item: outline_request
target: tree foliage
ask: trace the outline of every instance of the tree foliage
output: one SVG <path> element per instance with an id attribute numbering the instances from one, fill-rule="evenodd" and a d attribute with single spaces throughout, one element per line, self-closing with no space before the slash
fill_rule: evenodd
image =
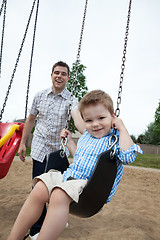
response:
<path id="1" fill-rule="evenodd" d="M 143 143 L 144 135 L 142 134 L 140 134 L 137 139 L 136 142 L 142 144 Z"/>
<path id="2" fill-rule="evenodd" d="M 132 139 L 135 144 L 136 142 L 137 141 L 135 136 L 134 135 L 130 135 L 130 136 Z"/>
<path id="3" fill-rule="evenodd" d="M 86 75 L 85 77 L 84 72 L 86 68 L 86 67 L 78 61 L 77 70 L 77 74 L 75 80 L 74 79 L 76 67 L 76 63 L 74 63 L 72 64 L 72 68 L 70 72 L 70 78 L 67 84 L 67 89 L 71 92 L 73 87 L 73 95 L 80 101 L 83 96 L 88 92 L 88 89 L 86 85 Z M 76 128 L 74 124 L 72 117 L 70 122 L 69 129 L 69 130 L 74 133 L 75 133 Z M 74 85 L 73 83 L 74 80 Z"/>
<path id="4" fill-rule="evenodd" d="M 67 89 L 70 91 L 72 91 L 72 86 L 73 88 L 73 94 L 77 99 L 78 97 L 78 101 L 80 101 L 83 96 L 87 93 L 88 89 L 86 85 L 86 78 L 83 72 L 85 71 L 86 67 L 78 61 L 77 72 L 77 76 L 76 74 L 75 82 L 74 80 L 75 72 L 76 65 L 77 64 L 73 63 L 72 68 L 70 72 L 70 78 L 67 84 Z M 73 84 L 73 80 L 74 82 L 74 86 Z"/>
<path id="5" fill-rule="evenodd" d="M 150 123 L 147 128 L 147 129 L 144 134 L 143 141 L 143 143 L 148 144 L 153 144 L 155 145 L 159 143 L 157 142 L 158 140 L 155 134 L 155 126 L 154 122 L 152 123 Z"/>
<path id="6" fill-rule="evenodd" d="M 160 138 L 160 101 L 159 103 L 155 113 L 155 122 L 154 123 L 155 127 L 154 131 L 157 138 L 158 138 L 158 135 Z"/>
<path id="7" fill-rule="evenodd" d="M 150 144 L 159 145 L 160 143 L 160 103 L 159 101 L 158 107 L 155 112 L 155 118 L 154 122 L 150 123 L 147 127 L 147 129 L 144 134 L 139 135 L 138 139 L 137 137 L 137 142 L 139 143 L 146 144 Z"/>

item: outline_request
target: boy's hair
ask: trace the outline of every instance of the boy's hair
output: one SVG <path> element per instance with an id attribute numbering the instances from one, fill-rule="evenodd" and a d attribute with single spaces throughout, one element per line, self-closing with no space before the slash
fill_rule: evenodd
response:
<path id="1" fill-rule="evenodd" d="M 52 74 L 54 72 L 54 68 L 58 66 L 66 67 L 68 72 L 69 73 L 67 73 L 69 77 L 70 72 L 70 68 L 69 67 L 66 63 L 62 61 L 59 61 L 53 65 L 52 70 Z"/>
<path id="2" fill-rule="evenodd" d="M 113 102 L 111 98 L 108 94 L 101 90 L 94 90 L 92 91 L 91 91 L 83 96 L 84 97 L 80 100 L 79 105 L 79 110 L 82 116 L 82 110 L 83 112 L 84 108 L 88 107 L 90 105 L 96 105 L 100 103 L 104 105 L 104 106 L 113 116 L 114 112 Z"/>

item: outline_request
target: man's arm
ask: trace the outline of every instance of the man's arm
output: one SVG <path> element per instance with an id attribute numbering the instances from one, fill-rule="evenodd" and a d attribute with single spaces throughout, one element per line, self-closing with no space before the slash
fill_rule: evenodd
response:
<path id="1" fill-rule="evenodd" d="M 28 136 L 29 138 L 29 135 L 31 132 L 34 126 L 36 118 L 36 115 L 30 114 L 26 120 L 24 125 L 23 130 L 22 136 L 20 144 L 18 151 L 18 154 L 21 160 L 24 161 L 25 161 L 26 153 L 26 144 L 25 146 Z"/>
<path id="2" fill-rule="evenodd" d="M 71 115 L 73 119 L 75 125 L 78 130 L 81 134 L 83 134 L 85 129 L 85 124 L 83 120 L 79 111 L 80 110 L 75 109 L 71 111 Z"/>

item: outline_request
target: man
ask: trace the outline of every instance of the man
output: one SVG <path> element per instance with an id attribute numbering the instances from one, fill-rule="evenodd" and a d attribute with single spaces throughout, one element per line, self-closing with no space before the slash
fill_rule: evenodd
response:
<path id="1" fill-rule="evenodd" d="M 55 63 L 52 69 L 51 77 L 52 81 L 52 87 L 48 89 L 42 91 L 36 94 L 33 101 L 30 113 L 24 125 L 22 137 L 18 152 L 19 156 L 22 161 L 25 161 L 26 152 L 26 148 L 25 144 L 28 137 L 36 122 L 36 124 L 32 142 L 31 151 L 31 156 L 33 160 L 33 170 L 32 177 L 38 176 L 44 172 L 46 163 L 46 155 L 60 148 L 60 135 L 61 131 L 65 126 L 66 121 L 68 114 L 68 110 L 70 103 L 71 93 L 66 89 L 66 85 L 69 79 L 69 66 L 65 63 L 61 61 Z M 71 115 L 74 121 L 75 125 L 79 132 L 83 133 L 85 127 L 78 108 L 78 101 L 74 96 L 72 103 L 71 111 Z M 33 225 L 30 231 L 30 239 L 36 239 L 46 214 L 46 206 L 40 218 L 35 225 Z"/>

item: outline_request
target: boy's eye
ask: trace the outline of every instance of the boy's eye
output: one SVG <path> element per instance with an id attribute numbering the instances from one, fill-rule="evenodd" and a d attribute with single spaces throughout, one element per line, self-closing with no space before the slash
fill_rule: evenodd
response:
<path id="1" fill-rule="evenodd" d="M 93 120 L 88 119 L 86 120 L 84 121 L 86 122 L 91 122 Z"/>
<path id="2" fill-rule="evenodd" d="M 104 119 L 106 117 L 99 117 L 100 120 Z"/>

